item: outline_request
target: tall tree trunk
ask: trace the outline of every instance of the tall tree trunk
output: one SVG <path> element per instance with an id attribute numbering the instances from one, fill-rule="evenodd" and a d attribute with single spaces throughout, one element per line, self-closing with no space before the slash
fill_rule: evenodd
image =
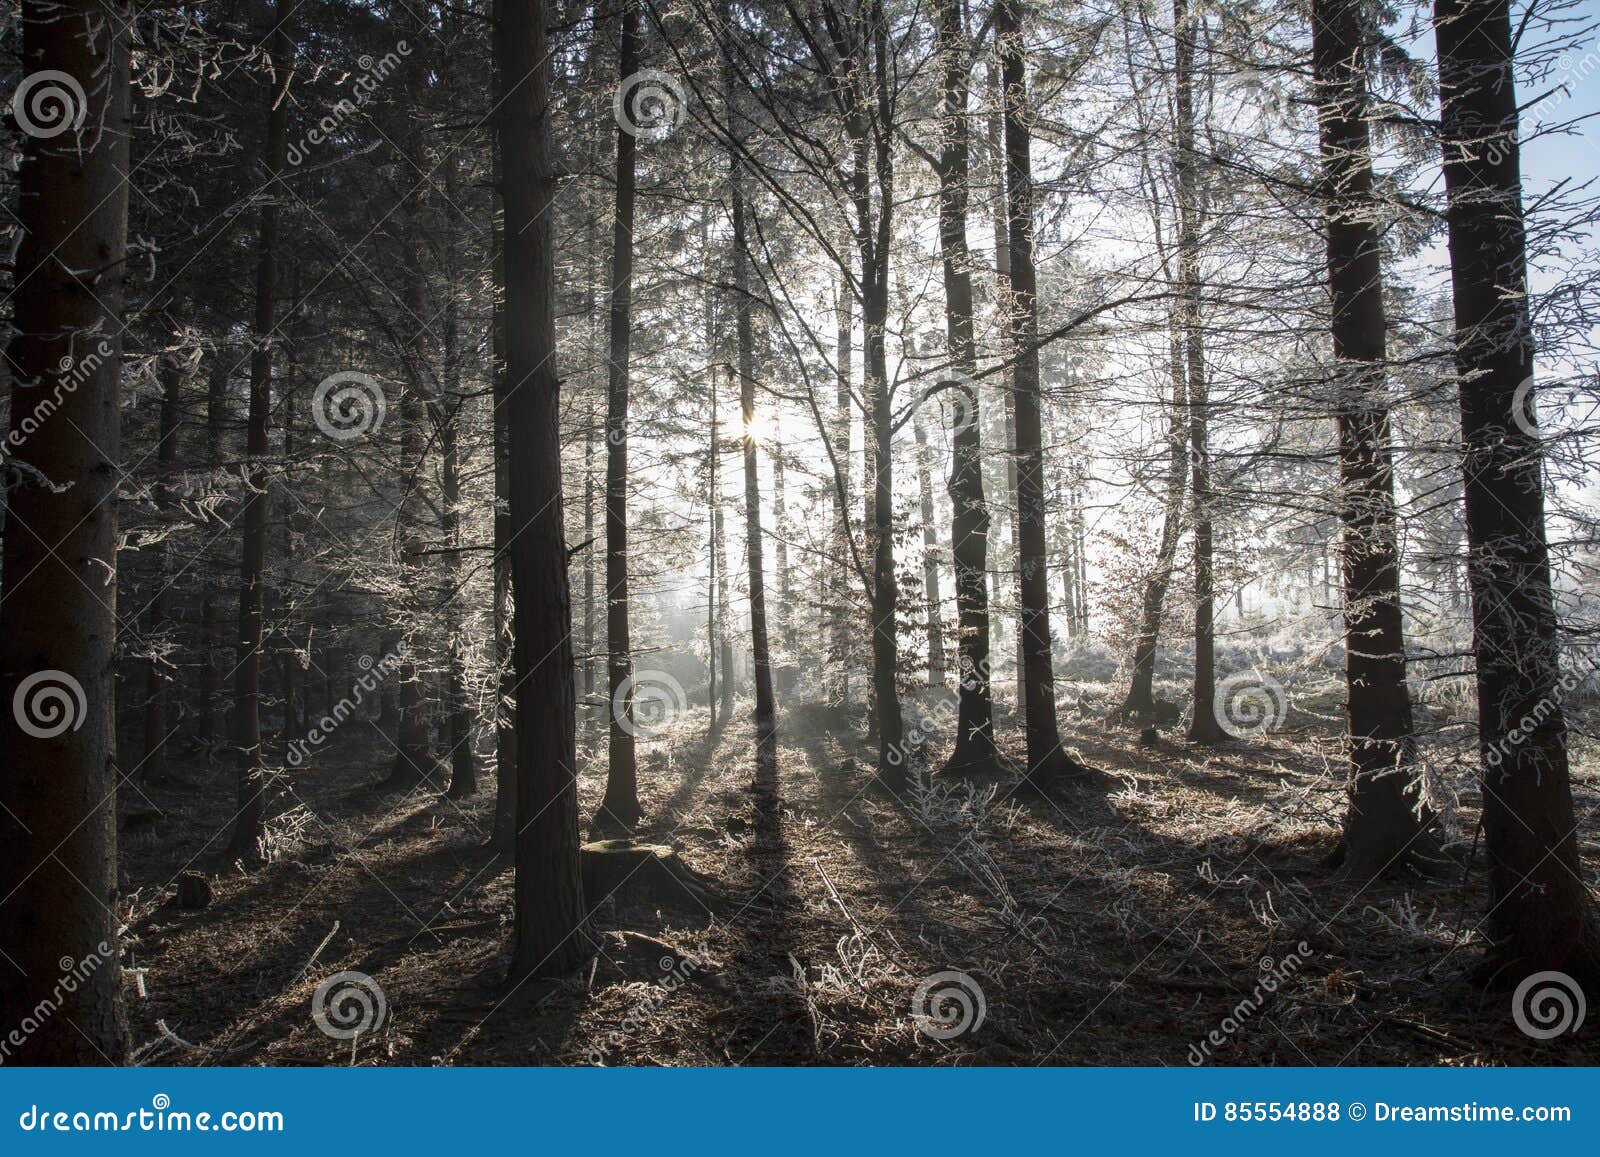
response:
<path id="1" fill-rule="evenodd" d="M 854 408 L 852 385 L 854 307 L 852 282 L 848 270 L 842 270 L 838 286 L 836 352 L 838 367 L 834 422 L 834 456 L 839 474 L 834 491 L 835 541 L 836 564 L 833 574 L 833 633 L 832 650 L 836 661 L 838 701 L 848 707 L 852 640 L 850 541 L 851 465 L 852 426 Z M 848 232 L 839 250 L 839 261 L 849 263 Z"/>
<path id="2" fill-rule="evenodd" d="M 460 429 L 464 402 L 459 389 L 458 361 L 458 320 L 453 277 L 447 287 L 449 292 L 444 325 L 444 362 L 446 378 L 446 396 L 440 409 L 442 528 L 445 540 L 447 588 L 451 602 L 447 687 L 451 773 L 447 795 L 452 798 L 468 798 L 477 791 L 476 761 L 473 746 L 473 717 L 467 694 L 466 671 L 466 618 L 462 606 L 463 573 L 460 536 L 461 504 Z"/>
<path id="3" fill-rule="evenodd" d="M 998 0 L 995 25 L 1002 72 L 1011 289 L 1010 339 L 1014 362 L 1019 567 L 1021 575 L 1023 653 L 1026 684 L 1026 731 L 1029 780 L 1037 786 L 1058 776 L 1083 770 L 1061 747 L 1055 703 L 1046 546 L 1044 473 L 1031 159 L 1031 109 L 1027 90 L 1020 0 Z"/>
<path id="4" fill-rule="evenodd" d="M 943 92 L 942 147 L 939 162 L 939 225 L 948 348 L 955 379 L 953 383 L 955 420 L 952 436 L 952 462 L 947 488 L 951 503 L 951 547 L 958 621 L 958 722 L 954 748 L 945 768 L 954 772 L 991 770 L 997 765 L 990 683 L 990 625 L 987 583 L 989 512 L 984 492 L 981 407 L 973 377 L 977 370 L 971 259 L 966 236 L 969 198 L 968 45 L 961 0 L 940 0 L 938 30 Z"/>
<path id="5" fill-rule="evenodd" d="M 1156 713 L 1153 680 L 1166 597 L 1174 570 L 1184 502 L 1187 490 L 1187 382 L 1178 307 L 1174 304 L 1170 313 L 1169 363 L 1171 387 L 1167 442 L 1168 450 L 1165 506 L 1153 569 L 1144 586 L 1139 627 L 1135 645 L 1129 689 L 1119 714 L 1140 728 L 1142 742 L 1155 742 Z"/>
<path id="6" fill-rule="evenodd" d="M 928 686 L 944 687 L 946 663 L 944 646 L 939 575 L 939 541 L 935 517 L 935 508 L 931 478 L 927 433 L 919 411 L 913 420 L 916 449 L 924 559 L 923 564 L 924 595 L 927 607 L 926 642 L 928 669 Z"/>
<path id="7" fill-rule="evenodd" d="M 634 135 L 618 123 L 612 260 L 606 433 L 607 449 L 605 506 L 607 642 L 609 690 L 609 753 L 607 786 L 595 824 L 609 830 L 631 830 L 643 813 L 638 800 L 633 706 L 627 508 L 627 449 L 631 343 L 634 209 L 636 176 L 636 141 Z M 638 70 L 638 0 L 623 0 L 620 12 L 619 78 L 626 79 Z"/>
<path id="8" fill-rule="evenodd" d="M 1569 772 L 1556 615 L 1552 595 L 1538 439 L 1514 408 L 1525 401 L 1518 388 L 1535 373 L 1529 316 L 1509 0 L 1436 0 L 1434 18 L 1439 64 L 1449 247 L 1454 295 L 1456 359 L 1464 454 L 1465 502 L 1481 748 L 1484 754 L 1483 826 L 1490 869 L 1490 928 L 1505 961 L 1520 974 L 1552 969 L 1568 972 L 1585 984 L 1600 981 L 1600 928 L 1579 858 Z"/>
<path id="9" fill-rule="evenodd" d="M 509 415 L 511 524 L 518 529 L 509 542 L 515 598 L 517 768 L 514 907 L 511 980 L 570 974 L 589 953 L 579 856 L 575 688 L 561 474 L 559 384 L 556 350 L 553 214 L 556 189 L 549 162 L 550 60 L 546 29 L 552 18 L 544 0 L 497 0 L 496 7 L 498 138 L 503 167 L 506 370 Z"/>
<path id="10" fill-rule="evenodd" d="M 1183 311 L 1188 390 L 1194 549 L 1194 672 L 1189 740 L 1208 745 L 1225 738 L 1215 703 L 1215 617 L 1213 503 L 1208 436 L 1208 389 L 1204 351 L 1200 257 L 1200 197 L 1194 102 L 1194 64 L 1199 23 L 1190 13 L 1189 0 L 1173 0 L 1175 51 L 1175 168 L 1179 213 L 1179 289 Z"/>
<path id="11" fill-rule="evenodd" d="M 1382 298 L 1381 246 L 1371 164 L 1361 0 L 1315 0 L 1312 9 L 1314 69 L 1318 95 L 1335 377 L 1333 406 L 1339 437 L 1348 734 L 1350 774 L 1340 856 L 1345 874 L 1366 880 L 1428 849 L 1417 844 L 1424 825 L 1412 763 L 1414 740 L 1412 710 L 1407 685 L 1386 378 L 1386 321 Z"/>
<path id="12" fill-rule="evenodd" d="M 272 61 L 272 86 L 268 107 L 268 127 L 262 156 L 264 181 L 257 240 L 257 261 L 247 437 L 247 492 L 243 519 L 237 637 L 238 657 L 234 674 L 234 725 L 238 777 L 236 819 L 228 851 L 231 858 L 258 862 L 264 855 L 266 801 L 275 779 L 263 767 L 260 719 L 260 697 L 266 540 L 269 438 L 277 253 L 277 185 L 284 162 L 290 101 L 282 89 L 289 83 L 291 50 L 286 24 L 289 14 L 287 0 L 276 0 L 268 50 Z"/>
<path id="13" fill-rule="evenodd" d="M 120 466 L 120 364 L 129 162 L 129 14 L 126 5 L 99 0 L 27 0 L 21 7 L 23 72 L 33 77 L 64 72 L 87 101 L 54 112 L 82 116 L 82 129 L 24 140 L 17 211 L 23 229 L 14 267 L 10 467 L 0 615 L 0 752 L 0 875 L 9 893 L 0 905 L 0 941 L 5 950 L 0 1019 L 15 1036 L 41 1002 L 60 1001 L 55 1013 L 6 1055 L 18 1065 L 116 1065 L 125 1061 L 130 1043 L 122 996 L 117 880 L 115 659 L 117 512 L 115 485 Z M 35 406 L 53 397 L 59 405 L 41 420 Z M 65 992 L 60 979 L 67 970 L 84 979 Z"/>
<path id="14" fill-rule="evenodd" d="M 766 608 L 763 541 L 758 470 L 758 447 L 755 437 L 756 410 L 752 312 L 747 227 L 741 149 L 730 148 L 729 175 L 732 223 L 732 292 L 734 296 L 738 383 L 743 423 L 742 440 L 745 489 L 746 547 L 751 623 L 757 757 L 756 781 L 759 787 L 776 789 L 776 712 L 772 681 Z M 733 133 L 740 133 L 731 51 L 725 48 L 723 60 L 726 117 Z M 721 13 L 724 35 L 731 37 L 735 32 L 725 3 Z"/>

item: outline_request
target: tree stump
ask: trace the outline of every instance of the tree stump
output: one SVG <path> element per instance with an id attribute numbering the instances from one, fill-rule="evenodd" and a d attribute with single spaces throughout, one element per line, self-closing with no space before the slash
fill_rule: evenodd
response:
<path id="1" fill-rule="evenodd" d="M 700 911 L 706 903 L 705 892 L 694 874 L 669 846 L 637 842 L 630 839 L 609 839 L 583 844 L 579 853 L 586 905 L 591 909 L 609 897 L 620 903 L 641 903 L 659 907 L 685 907 Z"/>
<path id="2" fill-rule="evenodd" d="M 213 899 L 213 890 L 207 877 L 200 872 L 191 870 L 181 873 L 177 882 L 177 890 L 174 902 L 179 909 L 200 910 L 209 906 Z"/>

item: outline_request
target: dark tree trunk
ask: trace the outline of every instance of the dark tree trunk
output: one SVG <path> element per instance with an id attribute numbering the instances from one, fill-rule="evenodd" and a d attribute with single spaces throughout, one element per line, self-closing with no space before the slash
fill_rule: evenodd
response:
<path id="1" fill-rule="evenodd" d="M 632 133 L 618 124 L 609 339 L 609 369 L 606 424 L 607 460 L 605 503 L 607 642 L 609 686 L 609 756 L 607 786 L 595 823 L 606 829 L 631 830 L 642 814 L 638 799 L 633 706 L 627 511 L 627 426 L 629 406 L 636 140 Z M 635 0 L 623 0 L 620 13 L 619 77 L 625 79 L 638 70 L 638 12 Z"/>
<path id="2" fill-rule="evenodd" d="M 1335 375 L 1333 406 L 1339 437 L 1348 738 L 1350 746 L 1349 806 L 1343 822 L 1342 869 L 1349 877 L 1369 879 L 1428 849 L 1418 845 L 1423 828 L 1412 761 L 1414 742 L 1412 711 L 1407 686 L 1386 379 L 1386 321 L 1382 298 L 1381 244 L 1373 186 L 1360 0 L 1315 0 L 1312 9 L 1314 68 L 1318 94 Z"/>
<path id="3" fill-rule="evenodd" d="M 1187 368 L 1194 547 L 1194 673 L 1189 740 L 1210 745 L 1225 738 L 1215 705 L 1215 604 L 1213 507 L 1208 436 L 1208 389 L 1204 351 L 1200 257 L 1200 177 L 1197 164 L 1194 74 L 1198 20 L 1191 16 L 1189 0 L 1173 0 L 1175 51 L 1175 169 L 1179 214 L 1179 279 Z"/>
<path id="4" fill-rule="evenodd" d="M 266 541 L 269 438 L 278 233 L 277 186 L 284 162 L 290 101 L 281 88 L 289 83 L 291 50 L 286 24 L 289 14 L 287 0 L 276 0 L 269 49 L 273 64 L 266 139 L 262 159 L 265 179 L 258 231 L 253 347 L 250 362 L 250 390 L 247 433 L 248 486 L 243 517 L 237 637 L 238 657 L 234 674 L 234 728 L 238 775 L 236 819 L 227 854 L 233 859 L 258 862 L 264 855 L 266 801 L 275 780 L 263 767 L 260 719 L 260 698 Z"/>
<path id="5" fill-rule="evenodd" d="M 1015 402 L 1019 568 L 1021 572 L 1023 655 L 1025 665 L 1027 776 L 1036 786 L 1081 769 L 1061 746 L 1055 703 L 1046 546 L 1044 473 L 1031 159 L 1031 109 L 1026 85 L 1025 58 L 1019 0 L 998 0 L 995 25 L 1001 60 L 1011 283 L 1010 339 L 1014 361 L 1012 390 Z"/>
<path id="6" fill-rule="evenodd" d="M 473 745 L 473 716 L 467 695 L 465 641 L 467 626 L 461 606 L 463 579 L 460 533 L 461 499 L 461 468 L 459 446 L 462 406 L 457 369 L 458 324 L 453 277 L 447 287 L 449 292 L 444 329 L 444 360 L 447 388 L 439 416 L 443 530 L 446 549 L 447 583 L 451 606 L 447 686 L 451 775 L 447 794 L 452 798 L 466 798 L 477 792 L 476 760 Z"/>
<path id="7" fill-rule="evenodd" d="M 833 635 L 832 648 L 836 665 L 836 691 L 839 702 L 847 706 L 849 702 L 849 679 L 852 650 L 851 611 L 851 522 L 850 518 L 852 421 L 853 412 L 852 379 L 854 307 L 852 282 L 848 270 L 842 270 L 838 287 L 836 355 L 838 364 L 833 437 L 837 475 L 834 493 L 835 539 L 836 564 L 833 574 Z M 840 246 L 839 261 L 849 263 L 848 234 Z"/>
<path id="8" fill-rule="evenodd" d="M 948 349 L 952 368 L 955 422 L 952 435 L 952 462 L 947 488 L 951 503 L 951 538 L 958 622 L 958 722 L 954 748 L 945 768 L 954 772 L 994 770 L 997 765 L 990 684 L 990 627 L 987 582 L 989 515 L 983 483 L 982 415 L 977 387 L 972 266 L 966 235 L 969 198 L 969 127 L 966 114 L 970 57 L 960 0 L 941 0 L 939 8 L 939 49 L 942 60 L 943 115 L 939 178 L 939 224 Z"/>
<path id="9" fill-rule="evenodd" d="M 1119 712 L 1122 717 L 1140 728 L 1143 741 L 1155 741 L 1156 714 L 1153 682 L 1165 603 L 1174 570 L 1182 519 L 1182 508 L 1187 489 L 1187 386 L 1183 344 L 1174 307 L 1171 325 L 1170 356 L 1171 394 L 1165 505 L 1153 570 L 1145 582 L 1138 633 L 1136 637 L 1129 691 Z"/>
<path id="10" fill-rule="evenodd" d="M 552 18 L 543 0 L 524 3 L 496 3 L 498 137 L 503 169 L 506 370 L 509 417 L 511 522 L 519 530 L 509 540 L 515 598 L 517 772 L 512 980 L 570 974 L 589 954 L 579 857 L 574 667 L 561 479 L 559 384 L 556 350 L 553 214 L 556 188 L 549 165 L 550 68 L 546 26 Z"/>
<path id="11" fill-rule="evenodd" d="M 117 882 L 115 688 L 117 506 L 115 488 L 120 466 L 120 364 L 129 162 L 129 25 L 127 7 L 102 0 L 28 0 L 21 6 L 23 73 L 66 73 L 88 100 L 65 111 L 83 115 L 83 130 L 24 140 L 16 210 L 23 230 L 14 268 L 10 467 L 16 481 L 9 487 L 0 609 L 0 752 L 0 878 L 8 892 L 0 908 L 5 980 L 0 985 L 0 1019 L 14 1038 L 42 1001 L 59 1000 L 57 1012 L 6 1054 L 17 1065 L 113 1065 L 125 1062 L 130 1042 L 122 996 Z M 55 399 L 57 408 L 43 416 L 35 407 Z M 69 971 L 78 981 L 69 992 L 60 983 Z"/>
<path id="12" fill-rule="evenodd" d="M 772 680 L 766 607 L 763 538 L 758 469 L 758 447 L 755 437 L 756 412 L 752 310 L 753 298 L 750 286 L 747 217 L 740 146 L 730 149 L 729 181 L 732 216 L 732 282 L 737 350 L 737 374 L 743 426 L 742 443 L 745 489 L 746 554 L 750 603 L 757 759 L 756 786 L 776 790 L 776 711 Z M 740 134 L 731 52 L 725 51 L 723 60 L 726 115 L 733 133 Z M 724 35 L 735 34 L 726 5 L 723 9 Z"/>
<path id="13" fill-rule="evenodd" d="M 939 575 L 939 542 L 931 477 L 926 429 L 918 412 L 913 421 L 916 450 L 923 546 L 923 572 L 924 594 L 927 609 L 926 635 L 928 686 L 935 688 L 944 687 L 946 669 Z"/>
<path id="14" fill-rule="evenodd" d="M 1491 931 L 1514 977 L 1549 968 L 1569 972 L 1586 984 L 1600 980 L 1600 930 L 1579 857 L 1569 772 L 1556 615 L 1552 595 L 1538 439 L 1516 412 L 1519 386 L 1534 376 L 1533 342 L 1529 318 L 1509 0 L 1436 0 L 1434 17 L 1440 73 L 1448 234 L 1454 296 L 1456 360 L 1464 453 L 1465 501 L 1481 747 L 1485 757 L 1483 823 L 1489 866 Z"/>

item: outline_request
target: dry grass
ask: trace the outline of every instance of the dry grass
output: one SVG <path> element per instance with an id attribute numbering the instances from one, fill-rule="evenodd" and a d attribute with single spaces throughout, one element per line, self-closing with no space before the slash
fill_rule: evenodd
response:
<path id="1" fill-rule="evenodd" d="M 482 851 L 492 800 L 485 793 L 461 806 L 425 791 L 385 795 L 356 789 L 379 775 L 392 748 L 378 735 L 345 735 L 320 767 L 298 774 L 301 831 L 283 859 L 249 875 L 210 861 L 229 813 L 229 776 L 187 767 L 198 786 L 148 792 L 163 811 L 158 837 L 126 852 L 131 927 L 146 994 L 132 1010 L 143 1059 L 178 1064 L 1132 1064 L 1177 1065 L 1258 986 L 1264 957 L 1280 963 L 1304 940 L 1311 954 L 1213 1054 L 1217 1064 L 1508 1064 L 1593 1062 L 1581 1038 L 1534 1043 L 1512 1026 L 1506 993 L 1485 993 L 1466 982 L 1480 942 L 1481 862 L 1444 880 L 1396 879 L 1361 888 L 1331 882 L 1321 863 L 1333 844 L 1342 797 L 1327 735 L 1304 731 L 1202 751 L 1171 740 L 1148 750 L 1089 716 L 1063 722 L 1081 756 L 1107 772 L 1106 780 L 1027 799 L 1002 785 L 926 782 L 897 800 L 867 786 L 872 758 L 840 713 L 804 706 L 783 715 L 779 804 L 770 809 L 748 789 L 754 759 L 743 719 L 709 748 L 691 722 L 642 749 L 647 838 L 672 845 L 713 886 L 713 899 L 649 912 L 613 898 L 596 910 L 594 966 L 575 980 L 502 987 L 512 871 Z M 371 974 L 388 999 L 384 1025 L 352 1043 L 328 1038 L 309 1015 L 316 982 L 343 968 Z M 922 1033 L 911 1017 L 912 994 L 924 977 L 955 969 L 973 978 L 987 1003 L 982 1027 L 946 1041 Z M 216 903 L 200 913 L 165 906 L 169 881 L 189 862 L 215 872 Z M 1593 815 L 1600 792 L 1593 773 L 1579 777 L 1580 813 Z M 582 779 L 586 815 L 599 799 L 601 760 Z M 1592 821 L 1586 832 L 1586 864 L 1600 856 Z"/>

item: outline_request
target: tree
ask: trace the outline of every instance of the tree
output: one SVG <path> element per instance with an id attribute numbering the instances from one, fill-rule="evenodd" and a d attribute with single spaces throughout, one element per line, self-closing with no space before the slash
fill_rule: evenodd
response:
<path id="1" fill-rule="evenodd" d="M 544 1 L 502 0 L 495 4 L 498 114 L 496 127 L 503 168 L 506 384 L 510 454 L 509 503 L 512 531 L 508 543 L 513 578 L 517 760 L 514 911 L 510 979 L 564 975 L 576 968 L 589 951 L 579 859 L 575 689 L 558 430 L 559 380 L 556 366 L 553 207 L 555 188 L 549 160 L 550 60 L 546 29 L 550 16 Z"/>
<path id="2" fill-rule="evenodd" d="M 1044 462 L 1042 441 L 1037 284 L 1034 253 L 1034 221 L 1030 118 L 1020 0 L 997 0 L 994 27 L 1001 58 L 1010 270 L 1010 324 L 1016 428 L 1018 541 L 1021 576 L 1023 656 L 1025 665 L 1028 780 L 1037 786 L 1084 769 L 1062 748 L 1055 701 L 1046 555 Z"/>
<path id="3" fill-rule="evenodd" d="M 630 637 L 629 566 L 627 511 L 628 414 L 630 379 L 636 139 L 633 130 L 618 117 L 616 140 L 616 196 L 613 228 L 606 429 L 605 537 L 606 541 L 606 609 L 609 694 L 609 760 L 606 792 L 596 821 L 602 827 L 630 830 L 642 815 L 638 799 L 632 688 L 633 672 Z M 638 71 L 638 10 L 633 0 L 623 0 L 620 11 L 619 85 Z"/>
<path id="4" fill-rule="evenodd" d="M 277 200 L 287 146 L 291 47 L 286 26 L 291 13 L 284 0 L 275 0 L 268 50 L 270 81 L 266 132 L 261 159 L 263 189 L 256 242 L 257 258 L 246 453 L 249 464 L 243 514 L 237 639 L 238 655 L 234 675 L 234 725 L 237 768 L 237 813 L 228 852 L 235 860 L 258 861 L 264 857 L 266 803 L 276 777 L 264 767 L 260 713 L 264 594 L 269 488 L 268 464 L 272 395 L 273 344 L 276 336 L 276 293 L 279 225 Z"/>
<path id="5" fill-rule="evenodd" d="M 1560 685 L 1560 650 L 1551 582 L 1539 440 L 1522 410 L 1535 369 L 1528 296 L 1510 0 L 1436 0 L 1433 13 L 1439 68 L 1448 238 L 1455 317 L 1454 343 L 1463 445 L 1463 468 L 1483 790 L 1483 827 L 1489 864 L 1490 924 L 1501 966 L 1515 968 L 1514 975 L 1559 969 L 1588 984 L 1600 979 L 1600 927 L 1579 861 Z"/>
<path id="6" fill-rule="evenodd" d="M 11 1027 L 32 1018 L 41 1001 L 59 1000 L 53 1016 L 77 1030 L 31 1032 L 6 1058 L 19 1064 L 117 1065 L 126 1059 L 129 1041 L 122 996 L 117 873 L 114 643 L 116 628 L 117 483 L 120 449 L 120 389 L 129 174 L 129 11 L 105 0 L 28 0 L 22 7 L 24 84 L 53 86 L 60 124 L 43 123 L 24 143 L 18 204 L 23 227 L 12 295 L 16 333 L 7 356 L 13 370 L 0 630 L 0 748 L 6 756 L 0 797 L 0 874 L 9 894 L 0 900 L 0 941 L 6 946 L 0 1013 Z"/>
<path id="7" fill-rule="evenodd" d="M 1368 120 L 1370 114 L 1364 60 L 1372 48 L 1364 42 L 1361 0 L 1316 0 L 1312 7 L 1313 50 L 1322 150 L 1324 208 L 1334 357 L 1332 406 L 1338 429 L 1340 472 L 1341 564 L 1344 586 L 1349 798 L 1339 859 L 1345 873 L 1361 880 L 1392 869 L 1428 849 L 1418 842 L 1426 825 L 1415 780 L 1412 710 L 1407 685 L 1385 362 L 1387 352 L 1378 210 L 1374 196 Z"/>
<path id="8" fill-rule="evenodd" d="M 969 196 L 969 124 L 967 114 L 970 59 L 960 0 L 940 0 L 938 31 L 942 86 L 941 149 L 938 160 L 939 196 L 939 230 L 948 348 L 954 373 L 955 413 L 948 492 L 951 500 L 951 538 L 958 620 L 958 721 L 954 749 L 945 767 L 953 771 L 995 769 L 999 756 L 994 740 L 989 662 L 990 626 L 987 585 L 989 517 L 983 482 L 982 412 L 974 376 L 977 371 L 971 260 L 966 237 Z"/>

